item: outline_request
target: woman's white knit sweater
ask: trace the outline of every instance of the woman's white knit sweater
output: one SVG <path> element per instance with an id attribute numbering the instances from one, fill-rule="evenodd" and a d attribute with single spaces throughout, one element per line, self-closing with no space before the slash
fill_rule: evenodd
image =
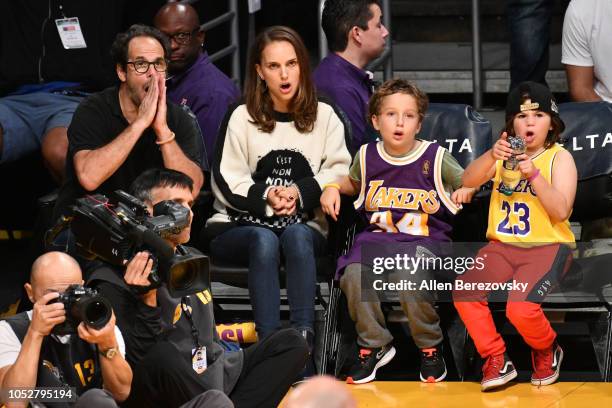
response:
<path id="1" fill-rule="evenodd" d="M 350 125 L 343 119 L 344 115 L 336 111 L 330 103 L 319 101 L 316 120 L 312 131 L 308 133 L 298 133 L 290 114 L 275 113 L 276 126 L 271 133 L 264 133 L 255 126 L 244 104 L 237 105 L 228 111 L 219 131 L 212 168 L 212 188 L 216 199 L 214 207 L 217 212 L 207 223 L 235 221 L 239 224 L 263 226 L 278 231 L 295 222 L 305 222 L 327 236 L 327 223 L 318 203 L 324 184 L 336 181 L 339 176 L 348 174 L 351 159 L 345 141 L 350 138 Z M 266 200 L 268 189 L 274 186 L 288 186 L 295 183 L 299 191 L 298 213 L 291 217 L 276 217 Z"/>

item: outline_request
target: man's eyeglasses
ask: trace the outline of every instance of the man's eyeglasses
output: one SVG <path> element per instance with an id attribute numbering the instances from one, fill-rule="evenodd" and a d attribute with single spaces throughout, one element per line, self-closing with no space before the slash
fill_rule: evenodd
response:
<path id="1" fill-rule="evenodd" d="M 153 65 L 155 70 L 158 72 L 165 72 L 167 69 L 167 61 L 164 59 L 158 59 L 157 61 L 151 62 L 145 60 L 129 61 L 126 63 L 132 65 L 137 73 L 144 73 L 148 72 L 150 66 Z"/>
<path id="2" fill-rule="evenodd" d="M 196 28 L 190 32 L 181 32 L 170 35 L 171 34 L 166 34 L 169 39 L 175 41 L 177 44 L 184 45 L 188 44 L 190 41 L 192 36 L 200 30 L 200 28 L 198 27 Z"/>

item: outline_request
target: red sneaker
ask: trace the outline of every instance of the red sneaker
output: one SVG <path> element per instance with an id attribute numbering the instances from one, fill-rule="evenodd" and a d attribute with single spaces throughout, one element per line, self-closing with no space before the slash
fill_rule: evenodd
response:
<path id="1" fill-rule="evenodd" d="M 483 377 L 481 383 L 481 391 L 486 391 L 490 389 L 498 387 L 505 384 L 518 376 L 515 368 L 508 356 L 506 352 L 502 354 L 494 355 L 487 358 L 483 367 Z"/>
<path id="2" fill-rule="evenodd" d="M 531 381 L 532 385 L 540 386 L 541 385 L 549 385 L 557 381 L 559 376 L 560 368 L 563 357 L 563 350 L 555 341 L 550 348 L 543 350 L 532 350 L 532 363 L 534 372 L 531 377 Z"/>

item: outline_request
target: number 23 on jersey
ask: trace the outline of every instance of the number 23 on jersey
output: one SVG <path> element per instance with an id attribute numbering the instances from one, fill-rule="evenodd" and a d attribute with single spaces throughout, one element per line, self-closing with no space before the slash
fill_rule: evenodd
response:
<path id="1" fill-rule="evenodd" d="M 528 235 L 531 229 L 530 220 L 530 210 L 528 205 L 523 202 L 518 202 L 510 203 L 506 201 L 502 201 L 500 210 L 505 216 L 503 220 L 497 225 L 497 231 L 499 234 L 524 236 Z"/>

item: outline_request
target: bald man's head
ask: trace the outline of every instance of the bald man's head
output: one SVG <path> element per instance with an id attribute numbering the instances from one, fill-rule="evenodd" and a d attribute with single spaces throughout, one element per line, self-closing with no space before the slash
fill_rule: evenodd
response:
<path id="1" fill-rule="evenodd" d="M 82 284 L 83 282 L 81 270 L 79 265 L 74 258 L 62 252 L 48 252 L 36 259 L 31 268 L 30 282 L 24 285 L 32 303 L 45 294 L 51 292 L 63 292 L 70 284 Z"/>
<path id="2" fill-rule="evenodd" d="M 292 391 L 284 407 L 287 408 L 316 408 L 320 407 L 333 408 L 356 408 L 357 405 L 355 400 L 347 389 L 345 384 L 329 376 L 318 376 L 307 381 Z"/>
<path id="3" fill-rule="evenodd" d="M 154 25 L 171 39 L 171 43 L 172 53 L 168 71 L 172 74 L 177 74 L 181 73 L 192 65 L 202 51 L 202 46 L 204 39 L 204 33 L 199 29 L 200 23 L 198 15 L 196 11 L 191 5 L 182 3 L 167 3 L 157 13 L 154 19 Z"/>

